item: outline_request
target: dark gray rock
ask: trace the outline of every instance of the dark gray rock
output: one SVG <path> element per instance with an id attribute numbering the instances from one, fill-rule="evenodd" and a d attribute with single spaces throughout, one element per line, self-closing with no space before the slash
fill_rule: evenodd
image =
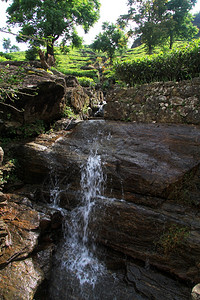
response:
<path id="1" fill-rule="evenodd" d="M 98 204 L 94 212 L 94 219 L 89 226 L 91 230 L 97 232 L 96 238 L 98 242 L 132 257 L 144 261 L 148 260 L 150 264 L 177 276 L 182 279 L 197 283 L 199 282 L 199 262 L 197 258 L 200 257 L 199 243 L 200 239 L 199 211 L 198 211 L 200 195 L 199 167 L 200 159 L 200 130 L 198 126 L 149 124 L 137 124 L 102 121 L 87 121 L 79 124 L 70 132 L 63 132 L 54 137 L 46 135 L 24 146 L 20 158 L 24 175 L 24 180 L 28 183 L 32 182 L 39 183 L 47 177 L 46 184 L 42 189 L 43 193 L 49 190 L 53 177 L 55 177 L 62 193 L 60 205 L 68 210 L 77 205 L 80 193 L 80 174 L 81 166 L 86 163 L 89 154 L 96 151 L 101 155 L 102 165 L 105 176 L 105 185 L 104 198 L 98 199 Z"/>

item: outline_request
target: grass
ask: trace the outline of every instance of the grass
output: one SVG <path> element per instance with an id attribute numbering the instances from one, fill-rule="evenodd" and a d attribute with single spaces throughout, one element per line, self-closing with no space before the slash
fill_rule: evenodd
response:
<path id="1" fill-rule="evenodd" d="M 55 47 L 56 67 L 57 70 L 67 75 L 73 75 L 78 77 L 79 82 L 85 86 L 90 86 L 95 84 L 99 82 L 99 74 L 98 67 L 100 66 L 103 71 L 104 79 L 108 80 L 109 78 L 113 78 L 114 74 L 110 66 L 106 57 L 105 53 L 100 52 L 96 53 L 86 45 L 82 49 L 68 48 L 68 53 L 64 54 L 61 51 L 59 47 Z M 127 49 L 126 53 L 120 54 L 116 54 L 116 60 L 124 61 L 129 60 L 133 60 L 138 58 L 147 57 L 150 55 L 146 54 L 145 47 L 143 44 L 133 49 Z M 22 51 L 20 52 L 8 53 L 12 60 L 21 61 L 25 61 L 25 52 Z M 155 54 L 162 52 L 168 52 L 169 48 L 168 45 L 163 45 L 165 46 L 155 48 L 154 53 Z M 188 42 L 178 41 L 172 47 L 177 48 L 187 43 Z M 0 61 L 6 61 L 6 57 L 0 56 Z"/>
<path id="2" fill-rule="evenodd" d="M 96 56 L 95 58 L 93 54 L 91 58 L 91 53 L 90 53 L 85 49 L 77 50 L 79 49 L 74 49 L 70 48 L 70 51 L 66 55 L 61 53 L 61 52 L 58 47 L 57 49 L 56 47 L 56 60 L 57 64 L 56 68 L 61 72 L 67 75 L 72 75 L 81 78 L 81 77 L 88 78 L 88 83 L 92 81 L 89 79 L 92 79 L 93 81 L 97 81 L 98 77 L 98 70 L 94 68 L 90 70 L 87 70 L 88 66 L 92 65 L 92 63 L 96 60 Z"/>

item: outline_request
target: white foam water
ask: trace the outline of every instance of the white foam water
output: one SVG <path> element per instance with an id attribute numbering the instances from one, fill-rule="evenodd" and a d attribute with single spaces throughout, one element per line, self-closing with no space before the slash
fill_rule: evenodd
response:
<path id="1" fill-rule="evenodd" d="M 104 272 L 104 267 L 95 256 L 95 250 L 94 235 L 90 232 L 89 225 L 91 221 L 94 221 L 95 215 L 95 208 L 96 200 L 101 194 L 103 190 L 104 179 L 103 174 L 100 154 L 99 156 L 96 151 L 89 155 L 86 165 L 82 166 L 81 175 L 81 188 L 82 194 L 81 201 L 81 205 L 73 210 L 71 213 L 70 221 L 67 222 L 66 226 L 68 230 L 66 238 L 66 248 L 67 258 L 63 259 L 63 266 L 73 273 L 79 281 L 81 285 L 88 284 L 94 287 L 98 277 Z"/>

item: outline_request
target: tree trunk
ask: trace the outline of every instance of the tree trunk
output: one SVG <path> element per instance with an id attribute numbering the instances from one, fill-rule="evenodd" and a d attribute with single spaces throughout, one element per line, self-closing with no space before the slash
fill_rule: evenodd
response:
<path id="1" fill-rule="evenodd" d="M 152 55 L 153 51 L 153 49 L 152 44 L 148 44 L 148 51 L 149 55 Z"/>
<path id="2" fill-rule="evenodd" d="M 47 62 L 46 59 L 44 52 L 44 50 L 43 52 L 40 48 L 38 52 L 39 55 L 42 68 L 46 70 L 50 68 L 50 67 Z"/>
<path id="3" fill-rule="evenodd" d="M 54 42 L 52 41 L 50 42 L 48 42 L 47 45 L 47 49 L 46 56 L 45 54 L 46 60 L 48 65 L 51 66 L 55 65 L 54 49 Z"/>
<path id="4" fill-rule="evenodd" d="M 174 34 L 170 33 L 170 49 L 172 49 L 173 43 L 174 42 L 173 35 Z"/>

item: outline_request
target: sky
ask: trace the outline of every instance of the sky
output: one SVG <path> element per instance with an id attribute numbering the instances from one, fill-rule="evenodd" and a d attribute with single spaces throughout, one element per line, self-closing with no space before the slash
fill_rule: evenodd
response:
<path id="1" fill-rule="evenodd" d="M 95 37 L 101 30 L 102 23 L 107 21 L 115 23 L 119 16 L 123 14 L 127 13 L 128 9 L 127 4 L 127 0 L 100 0 L 101 4 L 100 14 L 100 18 L 98 22 L 94 25 L 86 35 L 85 36 L 84 31 L 79 28 L 78 31 L 79 35 L 81 35 L 84 39 L 85 44 L 91 44 L 93 41 Z M 17 45 L 20 49 L 21 50 L 26 50 L 27 48 L 26 44 L 22 43 L 17 43 L 14 36 L 5 34 L 1 32 L 0 33 L 0 51 L 4 51 L 2 46 L 3 38 L 10 38 L 11 40 L 12 45 Z M 6 3 L 0 1 L 0 9 L 1 13 L 0 22 L 0 28 L 6 27 L 6 9 L 10 1 Z M 196 3 L 195 7 L 192 12 L 199 12 L 200 10 L 200 0 L 197 0 L 197 5 Z M 17 29 L 13 30 L 13 31 L 17 32 Z"/>

